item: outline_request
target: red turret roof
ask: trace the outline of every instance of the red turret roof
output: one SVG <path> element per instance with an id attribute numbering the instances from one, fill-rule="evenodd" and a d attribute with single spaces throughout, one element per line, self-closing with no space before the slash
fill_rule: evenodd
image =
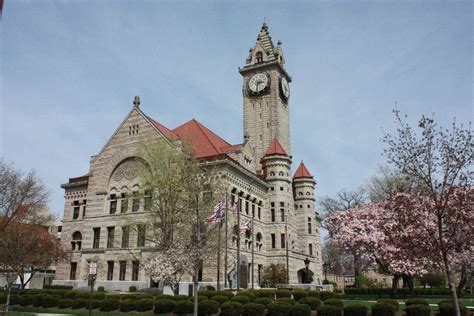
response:
<path id="1" fill-rule="evenodd" d="M 306 167 L 303 161 L 301 161 L 301 162 L 295 173 L 293 177 L 293 179 L 300 178 L 313 178 L 313 177 Z"/>
<path id="2" fill-rule="evenodd" d="M 287 155 L 286 151 L 284 149 L 277 138 L 274 138 L 272 142 L 265 153 L 264 157 L 265 156 L 278 155 Z"/>

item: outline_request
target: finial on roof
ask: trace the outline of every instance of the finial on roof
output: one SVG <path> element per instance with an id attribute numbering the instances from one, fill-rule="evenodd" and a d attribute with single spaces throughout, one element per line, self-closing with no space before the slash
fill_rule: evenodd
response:
<path id="1" fill-rule="evenodd" d="M 277 45 L 280 46 L 282 45 L 282 42 L 279 40 L 278 39 Z"/>
<path id="2" fill-rule="evenodd" d="M 134 107 L 139 107 L 141 102 L 140 99 L 140 97 L 139 96 L 135 96 L 134 99 L 133 103 Z"/>

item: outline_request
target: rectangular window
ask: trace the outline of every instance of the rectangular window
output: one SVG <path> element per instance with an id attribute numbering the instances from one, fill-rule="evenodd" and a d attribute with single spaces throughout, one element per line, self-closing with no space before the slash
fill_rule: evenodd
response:
<path id="1" fill-rule="evenodd" d="M 122 229 L 122 243 L 121 247 L 124 248 L 128 248 L 129 246 L 129 235 L 130 227 L 128 226 L 123 226 Z"/>
<path id="2" fill-rule="evenodd" d="M 132 207 L 132 212 L 136 212 L 139 211 L 140 204 L 140 200 L 138 194 L 138 192 L 133 192 Z"/>
<path id="3" fill-rule="evenodd" d="M 128 208 L 128 199 L 125 193 L 122 193 L 121 196 L 121 213 L 123 213 L 127 212 Z"/>
<path id="4" fill-rule="evenodd" d="M 285 211 L 284 209 L 280 209 L 280 212 L 281 222 L 285 222 Z"/>
<path id="5" fill-rule="evenodd" d="M 312 246 L 314 245 L 310 244 L 309 245 L 309 255 L 311 255 L 312 257 L 313 253 L 313 247 Z"/>
<path id="6" fill-rule="evenodd" d="M 116 213 L 117 205 L 117 201 L 116 196 L 115 194 L 111 194 L 110 197 L 110 205 L 109 212 L 110 214 L 114 214 Z"/>
<path id="7" fill-rule="evenodd" d="M 137 247 L 144 247 L 145 245 L 145 236 L 146 230 L 145 225 L 138 225 L 137 228 L 138 232 L 137 241 Z"/>
<path id="8" fill-rule="evenodd" d="M 257 209 L 257 213 L 258 215 L 257 214 L 258 219 L 261 219 L 261 209 L 260 205 Z"/>
<path id="9" fill-rule="evenodd" d="M 312 225 L 309 221 L 308 226 L 308 234 L 312 234 Z"/>
<path id="10" fill-rule="evenodd" d="M 271 234 L 271 237 L 272 249 L 275 249 L 276 247 L 276 238 L 275 234 Z"/>
<path id="11" fill-rule="evenodd" d="M 107 248 L 113 248 L 114 246 L 114 241 L 115 227 L 107 227 L 108 236 L 107 237 Z"/>
<path id="12" fill-rule="evenodd" d="M 152 192 L 149 190 L 148 189 L 145 193 L 144 200 L 144 209 L 145 211 L 149 211 L 151 209 L 152 203 Z"/>
<path id="13" fill-rule="evenodd" d="M 271 209 L 271 222 L 275 222 L 275 209 Z"/>
<path id="14" fill-rule="evenodd" d="M 83 200 L 83 213 L 82 215 L 84 219 L 86 215 L 86 210 L 87 200 Z"/>
<path id="15" fill-rule="evenodd" d="M 70 265 L 70 280 L 76 280 L 76 274 L 77 266 L 77 262 L 71 262 Z"/>
<path id="16" fill-rule="evenodd" d="M 57 229 L 58 234 L 59 233 L 62 232 L 62 226 L 58 226 Z"/>
<path id="17" fill-rule="evenodd" d="M 248 216 L 249 213 L 249 202 L 247 201 L 245 201 L 245 211 Z"/>
<path id="18" fill-rule="evenodd" d="M 107 280 L 113 280 L 114 266 L 114 261 L 107 261 L 108 268 L 107 271 Z"/>
<path id="19" fill-rule="evenodd" d="M 74 201 L 73 204 L 74 202 L 73 211 L 73 219 L 78 219 L 80 211 L 80 208 L 79 201 Z"/>
<path id="20" fill-rule="evenodd" d="M 132 281 L 138 281 L 139 269 L 139 261 L 133 261 L 132 264 Z"/>
<path id="21" fill-rule="evenodd" d="M 281 248 L 285 248 L 285 234 L 281 234 Z"/>
<path id="22" fill-rule="evenodd" d="M 280 207 L 284 207 L 285 206 L 284 202 L 280 202 Z"/>
<path id="23" fill-rule="evenodd" d="M 119 279 L 120 281 L 124 281 L 125 280 L 126 272 L 126 261 L 121 261 L 119 262 L 120 266 L 119 275 Z"/>
<path id="24" fill-rule="evenodd" d="M 255 204 L 252 204 L 252 217 L 255 217 Z"/>
<path id="25" fill-rule="evenodd" d="M 96 227 L 98 228 L 93 228 L 93 248 L 99 248 L 100 242 L 100 227 Z"/>

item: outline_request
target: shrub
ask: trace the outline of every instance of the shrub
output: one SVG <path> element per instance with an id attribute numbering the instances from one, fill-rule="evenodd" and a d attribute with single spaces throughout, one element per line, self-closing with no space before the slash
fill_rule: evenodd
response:
<path id="1" fill-rule="evenodd" d="M 211 300 L 215 300 L 215 301 L 219 302 L 220 305 L 229 300 L 230 299 L 226 296 L 220 295 L 215 295 L 217 296 L 213 296 L 212 295 Z"/>
<path id="2" fill-rule="evenodd" d="M 265 297 L 261 297 L 256 299 L 255 300 L 254 302 L 258 304 L 262 304 L 262 305 L 266 306 L 272 302 L 273 300 L 269 298 Z"/>
<path id="3" fill-rule="evenodd" d="M 324 301 L 328 299 L 335 298 L 336 298 L 339 296 L 334 293 L 329 291 L 321 291 L 320 293 L 320 297 L 322 301 Z"/>
<path id="4" fill-rule="evenodd" d="M 368 309 L 366 306 L 358 304 L 352 304 L 345 307 L 344 308 L 344 316 L 367 316 Z"/>
<path id="5" fill-rule="evenodd" d="M 0 294 L 0 304 L 5 304 L 6 302 L 7 296 L 2 294 Z"/>
<path id="6" fill-rule="evenodd" d="M 176 302 L 179 301 L 185 300 L 188 301 L 189 297 L 185 295 L 176 295 L 173 297 Z"/>
<path id="7" fill-rule="evenodd" d="M 108 294 L 110 295 L 106 295 L 105 299 L 109 299 L 118 300 L 120 301 L 122 297 L 121 296 L 120 294 Z"/>
<path id="8" fill-rule="evenodd" d="M 21 295 L 19 298 L 19 305 L 23 306 L 27 306 L 32 304 L 32 296 L 30 295 Z M 3 303 L 6 303 L 6 299 L 5 302 Z"/>
<path id="9" fill-rule="evenodd" d="M 175 300 L 173 295 L 164 294 L 160 294 L 155 297 L 155 300 L 164 300 L 162 299 L 171 300 Z"/>
<path id="10" fill-rule="evenodd" d="M 120 308 L 120 310 L 123 312 L 128 312 L 132 311 L 136 309 L 136 303 L 135 301 L 130 299 L 128 299 L 121 301 Z"/>
<path id="11" fill-rule="evenodd" d="M 243 304 L 242 304 L 238 302 L 231 302 L 233 301 L 229 302 L 233 307 L 234 309 L 237 313 L 237 315 L 240 315 L 243 311 Z"/>
<path id="12" fill-rule="evenodd" d="M 321 298 L 321 293 L 320 291 L 310 290 L 308 292 L 307 290 L 308 296 L 308 297 Z"/>
<path id="13" fill-rule="evenodd" d="M 65 299 L 70 299 L 72 300 L 76 298 L 76 292 L 71 291 L 66 293 L 65 293 L 63 297 Z"/>
<path id="14" fill-rule="evenodd" d="M 216 295 L 215 292 L 216 291 L 203 290 L 199 290 L 198 293 L 199 296 L 207 296 L 205 297 L 209 298 L 213 296 Z"/>
<path id="15" fill-rule="evenodd" d="M 244 292 L 239 292 L 235 295 L 238 296 L 245 296 L 249 298 L 252 303 L 256 298 L 257 295 L 254 292 L 250 291 L 242 291 Z"/>
<path id="16" fill-rule="evenodd" d="M 99 286 L 97 289 L 98 292 L 105 292 L 105 290 L 104 286 Z"/>
<path id="17" fill-rule="evenodd" d="M 291 291 L 285 289 L 281 289 L 276 291 L 276 298 L 291 298 Z"/>
<path id="18" fill-rule="evenodd" d="M 219 304 L 217 301 L 211 300 L 207 300 L 205 301 L 199 302 L 198 307 L 198 315 L 203 316 L 209 315 L 212 314 L 216 314 L 219 310 Z"/>
<path id="19" fill-rule="evenodd" d="M 229 299 L 235 296 L 234 295 L 231 291 L 215 291 L 213 296 L 219 295 L 228 297 Z"/>
<path id="20" fill-rule="evenodd" d="M 407 299 L 405 302 L 406 307 L 410 306 L 411 305 L 424 305 L 429 306 L 429 304 L 427 300 L 420 298 L 410 298 L 412 299 Z"/>
<path id="21" fill-rule="evenodd" d="M 291 315 L 294 316 L 309 316 L 311 315 L 311 311 L 310 306 L 309 306 L 305 304 L 295 304 L 292 308 Z"/>
<path id="22" fill-rule="evenodd" d="M 95 299 L 91 299 L 90 303 L 91 309 L 96 309 L 100 308 L 100 303 L 101 305 L 102 300 Z M 87 307 L 89 307 L 89 301 L 87 304 Z"/>
<path id="23" fill-rule="evenodd" d="M 407 316 L 430 316 L 431 312 L 429 305 L 425 305 L 421 304 L 420 305 L 414 304 L 407 306 L 405 310 Z"/>
<path id="24" fill-rule="evenodd" d="M 207 296 L 200 296 L 202 295 L 198 296 L 198 302 L 204 301 L 209 299 L 208 298 Z M 189 301 L 194 302 L 194 296 L 193 296 L 189 298 Z"/>
<path id="25" fill-rule="evenodd" d="M 45 285 L 44 284 L 43 289 L 55 289 L 68 290 L 72 290 L 73 288 L 73 286 L 61 285 Z"/>
<path id="26" fill-rule="evenodd" d="M 300 304 L 305 304 L 309 306 L 311 310 L 317 310 L 317 309 L 321 304 L 322 306 L 322 302 L 320 299 L 313 297 L 306 297 L 308 298 L 304 298 L 299 301 Z"/>
<path id="27" fill-rule="evenodd" d="M 297 304 L 296 303 L 296 301 L 290 298 L 280 298 L 275 301 L 278 303 L 285 303 L 291 305 Z"/>
<path id="28" fill-rule="evenodd" d="M 318 316 L 342 316 L 342 311 L 343 311 L 341 307 L 334 305 L 325 305 L 318 307 L 317 312 L 318 310 Z"/>
<path id="29" fill-rule="evenodd" d="M 206 289 L 209 291 L 216 291 L 216 288 L 214 286 L 210 285 L 206 286 Z"/>
<path id="30" fill-rule="evenodd" d="M 260 304 L 254 303 L 248 303 L 243 306 L 243 309 L 242 316 L 259 316 L 263 315 L 265 308 L 265 306 Z"/>
<path id="31" fill-rule="evenodd" d="M 257 291 L 260 298 L 265 297 L 273 299 L 275 298 L 275 291 L 273 290 L 259 290 Z"/>
<path id="32" fill-rule="evenodd" d="M 176 305 L 176 303 L 174 300 L 166 299 L 160 299 L 155 301 L 155 305 L 154 312 L 156 314 L 164 314 L 173 312 L 174 309 Z"/>
<path id="33" fill-rule="evenodd" d="M 233 304 L 231 303 L 237 303 L 235 302 L 225 302 L 227 303 L 223 303 L 220 307 L 220 312 L 219 316 L 236 316 L 241 315 L 235 309 Z"/>
<path id="34" fill-rule="evenodd" d="M 399 305 L 398 301 L 394 300 L 395 299 L 391 299 L 385 298 L 387 299 L 380 299 L 376 302 L 383 303 L 385 303 L 390 304 L 394 306 L 396 311 L 398 311 L 399 307 Z"/>
<path id="35" fill-rule="evenodd" d="M 442 302 L 438 303 L 439 313 L 440 316 L 455 316 L 455 313 L 454 306 L 451 301 L 446 301 L 448 302 Z M 462 305 L 460 305 L 460 309 L 461 313 L 462 316 L 466 316 L 468 315 L 468 311 L 466 307 Z"/>
<path id="36" fill-rule="evenodd" d="M 130 287 L 129 285 L 129 292 L 137 292 L 137 287 L 135 285 L 131 285 Z"/>
<path id="37" fill-rule="evenodd" d="M 136 302 L 136 310 L 141 312 L 142 311 L 147 311 L 152 310 L 154 306 L 153 301 L 153 299 L 141 299 Z"/>
<path id="38" fill-rule="evenodd" d="M 116 310 L 120 308 L 120 301 L 116 299 L 106 299 L 100 302 L 100 310 L 103 311 L 109 311 Z"/>
<path id="39" fill-rule="evenodd" d="M 274 302 L 267 306 L 268 312 L 267 314 L 273 316 L 290 316 L 291 314 L 292 308 L 293 306 L 289 304 L 281 302 L 280 303 Z"/>
<path id="40" fill-rule="evenodd" d="M 185 300 L 178 300 L 175 305 L 174 312 L 175 314 L 182 315 L 186 314 L 193 313 L 194 306 L 193 302 L 192 302 Z"/>
<path id="41" fill-rule="evenodd" d="M 377 303 L 372 306 L 372 316 L 394 316 L 396 311 L 395 306 L 391 304 L 385 303 Z"/>
<path id="42" fill-rule="evenodd" d="M 230 300 L 236 302 L 238 302 L 244 305 L 245 304 L 250 303 L 250 298 L 247 296 L 235 296 L 230 299 Z"/>
<path id="43" fill-rule="evenodd" d="M 10 295 L 10 305 L 19 305 L 19 302 L 20 296 L 16 294 L 12 294 L 14 295 Z"/>
<path id="44" fill-rule="evenodd" d="M 343 302 L 339 299 L 333 298 L 329 298 L 331 299 L 327 299 L 324 301 L 324 305 L 333 305 L 338 306 L 342 308 L 343 306 Z"/>
<path id="45" fill-rule="evenodd" d="M 59 309 L 60 308 L 70 308 L 72 305 L 72 301 L 74 300 L 68 299 L 60 299 L 58 302 Z"/>
<path id="46" fill-rule="evenodd" d="M 73 309 L 77 309 L 86 307 L 87 300 L 83 298 L 78 298 L 74 300 L 72 300 L 71 307 Z"/>
<path id="47" fill-rule="evenodd" d="M 82 292 L 76 292 L 76 299 L 79 298 L 89 299 L 90 297 L 90 292 L 84 291 L 80 291 Z"/>
<path id="48" fill-rule="evenodd" d="M 32 302 L 33 306 L 38 307 L 42 306 L 42 302 L 44 295 L 40 294 L 37 294 L 32 296 Z"/>
<path id="49" fill-rule="evenodd" d="M 43 307 L 48 308 L 54 307 L 58 306 L 59 299 L 58 296 L 48 295 L 47 295 L 43 297 L 42 304 Z"/>
<path id="50" fill-rule="evenodd" d="M 94 292 L 96 293 L 92 293 L 92 299 L 99 300 L 104 300 L 105 298 L 105 293 L 103 292 Z"/>
<path id="51" fill-rule="evenodd" d="M 304 298 L 308 297 L 308 292 L 303 290 L 295 290 L 291 293 L 293 294 L 293 298 L 297 301 L 302 300 L 300 299 Z"/>

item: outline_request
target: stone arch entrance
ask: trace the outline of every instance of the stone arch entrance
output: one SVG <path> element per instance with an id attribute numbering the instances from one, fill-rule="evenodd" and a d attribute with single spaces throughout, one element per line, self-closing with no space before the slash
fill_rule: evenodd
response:
<path id="1" fill-rule="evenodd" d="M 314 274 L 310 269 L 302 268 L 297 272 L 298 282 L 298 283 L 303 284 L 309 284 L 313 282 L 313 278 Z"/>

